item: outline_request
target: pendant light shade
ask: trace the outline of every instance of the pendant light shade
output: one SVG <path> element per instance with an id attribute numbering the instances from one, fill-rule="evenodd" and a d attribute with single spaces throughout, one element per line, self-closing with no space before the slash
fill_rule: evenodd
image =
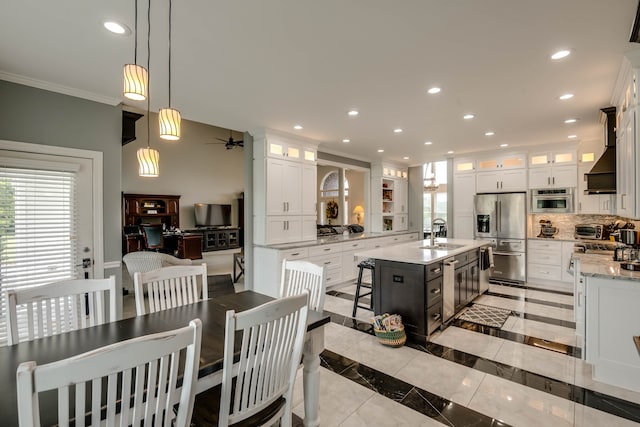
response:
<path id="1" fill-rule="evenodd" d="M 137 156 L 139 165 L 139 176 L 144 177 L 159 177 L 159 152 L 156 150 L 149 147 L 144 148 L 140 148 L 137 152 Z"/>
<path id="2" fill-rule="evenodd" d="M 169 48 L 168 53 L 168 98 L 169 104 L 167 108 L 160 109 L 158 117 L 159 121 L 159 135 L 161 139 L 172 141 L 179 141 L 181 134 L 181 116 L 179 111 L 171 107 L 171 74 L 172 70 L 171 63 L 171 48 L 172 44 L 171 40 L 172 30 L 172 0 L 169 0 L 168 43 Z"/>
<path id="3" fill-rule="evenodd" d="M 124 69 L 124 96 L 130 99 L 139 101 L 147 99 L 148 79 L 148 72 L 143 66 L 135 64 L 125 64 Z"/>
<path id="4" fill-rule="evenodd" d="M 180 134 L 181 116 L 178 110 L 170 108 L 164 108 L 159 110 L 159 124 L 160 138 L 171 141 L 175 141 L 180 139 Z"/>

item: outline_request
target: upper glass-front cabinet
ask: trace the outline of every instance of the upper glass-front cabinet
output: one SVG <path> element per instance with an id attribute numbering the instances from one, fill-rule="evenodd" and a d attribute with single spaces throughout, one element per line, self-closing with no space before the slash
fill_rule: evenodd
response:
<path id="1" fill-rule="evenodd" d="M 291 160 L 300 160 L 304 162 L 311 162 L 315 163 L 317 159 L 317 151 L 315 148 L 305 147 L 299 145 L 272 140 L 267 143 L 267 154 L 269 157 L 284 158 Z"/>
<path id="2" fill-rule="evenodd" d="M 543 152 L 533 153 L 529 156 L 529 167 L 536 167 L 554 165 L 568 165 L 577 163 L 577 150 L 564 150 L 562 151 Z"/>
<path id="3" fill-rule="evenodd" d="M 526 164 L 526 154 L 510 154 L 512 155 L 497 156 L 484 158 L 477 161 L 477 171 L 489 171 L 499 169 L 518 169 L 525 168 Z"/>

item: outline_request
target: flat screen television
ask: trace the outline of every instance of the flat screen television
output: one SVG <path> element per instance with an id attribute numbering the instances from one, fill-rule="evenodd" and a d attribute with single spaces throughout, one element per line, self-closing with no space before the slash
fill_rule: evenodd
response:
<path id="1" fill-rule="evenodd" d="M 195 226 L 205 226 L 209 227 L 218 226 L 231 226 L 231 204 L 209 204 L 197 203 L 194 204 L 195 212 Z"/>

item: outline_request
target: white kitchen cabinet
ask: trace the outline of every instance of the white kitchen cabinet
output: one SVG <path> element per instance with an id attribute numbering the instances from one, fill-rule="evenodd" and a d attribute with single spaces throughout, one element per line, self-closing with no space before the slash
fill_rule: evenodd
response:
<path id="1" fill-rule="evenodd" d="M 317 213 L 317 205 L 316 192 L 310 190 L 316 187 L 317 179 L 317 169 L 316 165 L 302 164 L 301 179 L 302 186 L 300 190 L 301 196 L 301 215 L 308 215 L 316 217 Z"/>
<path id="2" fill-rule="evenodd" d="M 638 85 L 640 77 L 640 52 L 632 51 L 625 54 L 619 76 L 619 82 L 616 86 L 617 90 L 612 98 L 617 110 L 617 124 L 616 137 L 617 141 L 616 188 L 617 214 L 627 218 L 640 219 L 640 183 L 638 185 L 640 161 L 640 115 L 638 109 L 640 100 L 638 96 Z"/>
<path id="3" fill-rule="evenodd" d="M 407 196 L 408 186 L 406 180 L 399 179 L 395 179 L 393 187 L 394 189 L 394 214 L 408 214 L 408 203 Z"/>
<path id="4" fill-rule="evenodd" d="M 479 172 L 486 171 L 510 169 L 524 169 L 526 166 L 526 154 L 522 153 L 516 153 L 512 154 L 503 154 L 479 158 L 476 162 L 476 170 Z"/>
<path id="5" fill-rule="evenodd" d="M 545 280 L 562 281 L 562 242 L 550 240 L 541 240 L 529 239 L 527 242 L 527 281 L 531 282 L 537 280 Z"/>
<path id="6" fill-rule="evenodd" d="M 361 260 L 355 256 L 355 252 L 362 251 L 366 247 L 364 239 L 357 241 L 342 242 L 342 279 L 345 281 L 356 279 L 358 274 L 358 269 L 357 265 Z"/>
<path id="7" fill-rule="evenodd" d="M 327 285 L 331 286 L 345 281 L 354 280 L 358 273 L 357 264 L 361 260 L 354 256 L 356 252 L 413 241 L 417 241 L 420 236 L 418 232 L 394 234 L 381 237 L 362 239 L 349 239 L 342 242 L 323 244 L 316 244 L 316 241 L 295 243 L 295 247 L 282 249 L 275 247 L 257 245 L 253 247 L 256 272 L 259 272 L 252 284 L 252 290 L 277 298 L 279 294 L 282 261 L 285 259 L 290 260 L 307 260 L 327 268 Z M 365 280 L 370 280 L 369 270 L 365 270 Z M 283 227 L 282 222 L 278 225 L 274 218 L 275 227 Z M 280 217 L 280 221 L 286 221 L 284 217 Z"/>
<path id="8" fill-rule="evenodd" d="M 276 244 L 299 241 L 302 241 L 302 217 L 298 216 L 266 216 L 266 231 L 265 240 L 272 244 Z"/>
<path id="9" fill-rule="evenodd" d="M 619 277 L 606 278 L 597 276 L 584 276 L 586 296 L 586 360 L 593 365 L 593 380 L 640 392 L 640 359 L 632 337 L 638 334 L 638 326 L 640 322 L 640 312 L 637 308 L 637 303 L 640 299 L 640 288 L 637 281 L 629 280 Z"/>
<path id="10" fill-rule="evenodd" d="M 317 178 L 316 163 L 316 146 L 309 141 L 278 133 L 271 134 L 269 130 L 262 133 L 258 132 L 254 135 L 253 188 L 254 243 L 263 245 L 316 239 L 316 182 Z"/>
<path id="11" fill-rule="evenodd" d="M 267 159 L 267 184 L 266 188 L 267 194 L 267 215 L 300 215 L 302 211 L 302 164 L 280 159 Z"/>
<path id="12" fill-rule="evenodd" d="M 408 180 L 404 178 L 406 169 L 386 164 L 377 164 L 372 166 L 371 173 L 371 229 L 373 232 L 392 231 L 403 231 L 408 229 L 408 202 L 407 198 L 408 190 Z"/>
<path id="13" fill-rule="evenodd" d="M 404 231 L 408 230 L 408 215 L 404 214 L 405 215 L 394 215 L 393 218 L 393 230 L 396 231 Z"/>
<path id="14" fill-rule="evenodd" d="M 453 227 L 453 237 L 463 239 L 473 239 L 473 220 L 474 196 L 476 193 L 476 174 L 463 173 L 454 175 L 453 180 Z"/>
<path id="15" fill-rule="evenodd" d="M 465 158 L 460 159 L 454 159 L 453 166 L 454 164 L 454 174 L 465 174 L 474 173 L 476 169 L 476 163 L 475 159 Z"/>
<path id="16" fill-rule="evenodd" d="M 640 202 L 637 192 L 639 188 L 637 184 L 638 176 L 638 165 L 640 165 L 640 158 L 636 145 L 638 128 L 636 107 L 626 111 L 622 116 L 622 123 L 617 127 L 616 168 L 617 190 L 616 194 L 617 204 L 617 214 L 629 218 L 640 218 L 639 202 Z"/>
<path id="17" fill-rule="evenodd" d="M 569 284 L 573 284 L 573 277 L 567 273 L 570 259 L 573 252 L 574 242 L 566 242 L 549 239 L 544 240 L 538 239 L 527 239 L 527 282 L 543 282 L 548 281 L 563 282 Z"/>
<path id="18" fill-rule="evenodd" d="M 529 189 L 535 189 L 554 188 L 577 187 L 577 165 L 571 165 L 557 166 L 549 166 L 530 168 L 529 171 Z"/>
<path id="19" fill-rule="evenodd" d="M 577 151 L 572 149 L 570 150 L 548 151 L 530 153 L 529 158 L 529 168 L 544 167 L 552 165 L 577 165 Z"/>
<path id="20" fill-rule="evenodd" d="M 476 189 L 477 193 L 510 192 L 517 191 L 527 191 L 527 174 L 525 169 L 509 169 L 507 170 L 498 170 L 490 172 L 478 172 L 476 175 Z"/>

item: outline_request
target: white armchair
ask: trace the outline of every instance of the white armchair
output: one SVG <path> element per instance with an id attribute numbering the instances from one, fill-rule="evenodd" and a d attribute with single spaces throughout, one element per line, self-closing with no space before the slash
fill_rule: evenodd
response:
<path id="1" fill-rule="evenodd" d="M 139 272 L 143 273 L 165 267 L 177 265 L 192 265 L 192 261 L 189 259 L 182 259 L 166 254 L 157 252 L 145 251 L 129 252 L 122 258 L 133 281 L 135 273 Z"/>

